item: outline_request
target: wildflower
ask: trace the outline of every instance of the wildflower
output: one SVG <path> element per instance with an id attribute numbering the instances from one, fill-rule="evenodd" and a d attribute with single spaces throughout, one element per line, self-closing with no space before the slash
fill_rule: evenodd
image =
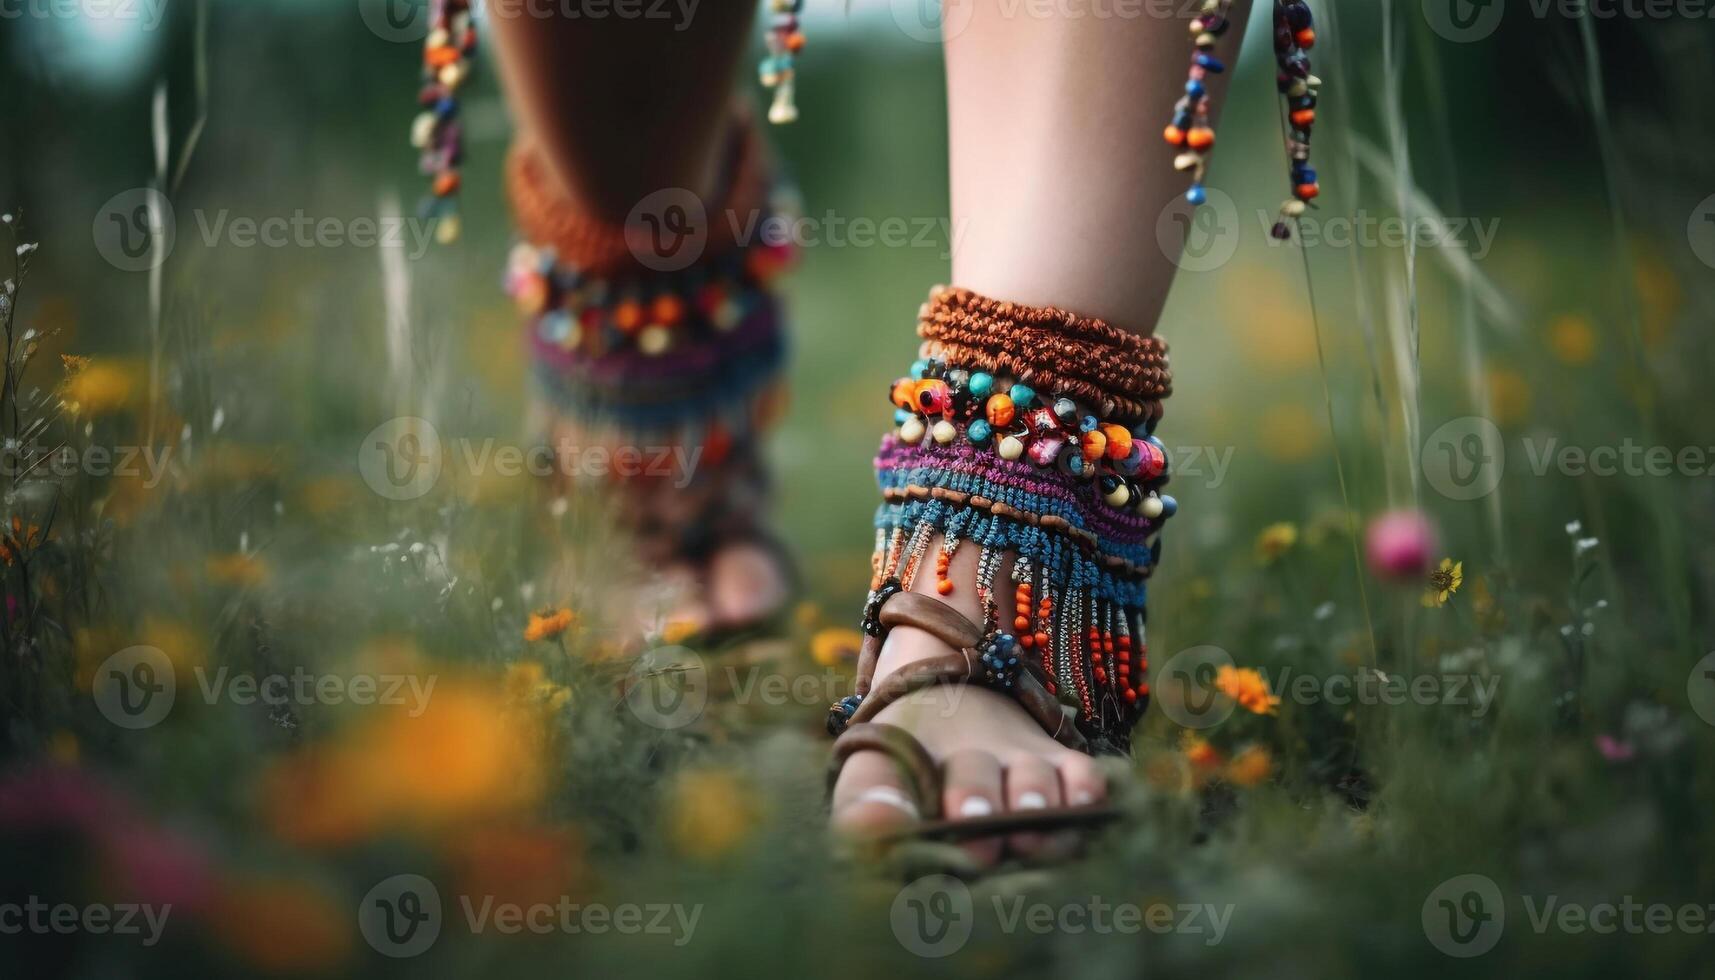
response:
<path id="1" fill-rule="evenodd" d="M 1423 597 L 1423 605 L 1432 608 L 1444 606 L 1452 595 L 1458 591 L 1463 582 L 1462 562 L 1455 562 L 1450 558 L 1443 558 L 1440 565 L 1429 574 L 1429 586 Z"/>
<path id="2" fill-rule="evenodd" d="M 129 404 L 138 385 L 137 379 L 140 371 L 133 366 L 80 358 L 74 363 L 66 360 L 68 375 L 61 385 L 61 397 L 68 411 L 74 415 L 91 416 L 103 414 L 124 407 Z"/>
<path id="3" fill-rule="evenodd" d="M 701 860 L 712 860 L 730 852 L 748 837 L 759 815 L 749 788 L 734 773 L 718 770 L 681 773 L 670 793 L 667 819 L 669 838 L 680 852 Z"/>
<path id="4" fill-rule="evenodd" d="M 668 620 L 663 626 L 661 632 L 661 639 L 663 643 L 670 645 L 679 645 L 688 641 L 701 631 L 701 627 L 693 620 Z"/>
<path id="5" fill-rule="evenodd" d="M 503 685 L 509 702 L 519 705 L 543 705 L 550 711 L 557 711 L 571 700 L 571 689 L 547 679 L 545 667 L 539 661 L 525 660 L 509 665 L 503 679 Z"/>
<path id="6" fill-rule="evenodd" d="M 1270 693 L 1266 679 L 1254 668 L 1238 668 L 1231 665 L 1223 665 L 1216 671 L 1215 684 L 1218 690 L 1238 703 L 1247 710 L 1255 714 L 1273 714 L 1281 701 Z"/>
<path id="7" fill-rule="evenodd" d="M 556 610 L 548 609 L 530 614 L 523 636 L 526 641 L 533 642 L 551 639 L 559 636 L 574 624 L 576 618 L 569 608 L 562 607 Z"/>
<path id="8" fill-rule="evenodd" d="M 1596 346 L 1595 332 L 1587 318 L 1578 314 L 1566 314 L 1555 319 L 1549 327 L 1549 344 L 1555 355 L 1563 362 L 1570 365 L 1581 365 L 1589 363 L 1594 357 Z"/>
<path id="9" fill-rule="evenodd" d="M 1206 770 L 1218 767 L 1224 761 L 1221 753 L 1206 740 L 1187 731 L 1181 741 L 1181 749 L 1187 760 L 1195 769 Z"/>
<path id="10" fill-rule="evenodd" d="M 1226 779 L 1239 786 L 1255 786 L 1268 778 L 1272 771 L 1272 757 L 1265 747 L 1252 745 L 1240 750 L 1233 758 L 1226 768 Z"/>
<path id="11" fill-rule="evenodd" d="M 18 516 L 14 515 L 11 520 L 9 533 L 0 538 L 0 561 L 10 565 L 36 547 L 43 541 L 40 527 L 33 524 L 26 526 Z"/>
<path id="12" fill-rule="evenodd" d="M 811 654 L 816 663 L 822 666 L 834 666 L 843 661 L 855 660 L 863 640 L 863 634 L 856 629 L 834 627 L 818 630 L 811 638 Z"/>
<path id="13" fill-rule="evenodd" d="M 1371 521 L 1366 532 L 1366 554 L 1372 573 L 1386 579 L 1404 579 L 1417 577 L 1429 569 L 1435 542 L 1434 530 L 1423 512 L 1412 510 L 1397 510 L 1382 514 Z"/>
<path id="14" fill-rule="evenodd" d="M 1298 539 L 1298 530 L 1295 524 L 1288 522 L 1278 522 L 1263 529 L 1259 534 L 1256 541 L 1256 552 L 1259 560 L 1265 563 L 1274 562 L 1292 548 Z"/>
<path id="15" fill-rule="evenodd" d="M 1489 414 L 1497 425 L 1510 425 L 1528 417 L 1533 398 L 1532 388 L 1521 374 L 1514 370 L 1503 368 L 1494 368 L 1487 373 L 1486 382 L 1489 405 Z"/>
<path id="16" fill-rule="evenodd" d="M 66 354 L 61 354 L 61 360 L 65 371 L 68 376 L 74 375 L 86 369 L 90 363 L 90 358 L 86 356 Z"/>

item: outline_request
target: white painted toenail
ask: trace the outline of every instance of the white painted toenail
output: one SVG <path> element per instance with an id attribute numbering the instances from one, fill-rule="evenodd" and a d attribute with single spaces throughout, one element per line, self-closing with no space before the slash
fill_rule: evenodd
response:
<path id="1" fill-rule="evenodd" d="M 1075 805 L 1082 806 L 1092 804 L 1095 800 L 1094 794 L 1088 791 L 1082 790 L 1073 794 L 1071 802 Z"/>
<path id="2" fill-rule="evenodd" d="M 1014 808 L 1024 810 L 1045 809 L 1048 803 L 1044 794 L 1037 792 L 1027 792 L 1020 795 L 1017 800 Z"/>
<path id="3" fill-rule="evenodd" d="M 917 805 L 897 788 L 886 785 L 877 785 L 864 790 L 854 801 L 853 805 L 861 803 L 878 803 L 896 808 L 906 813 L 914 819 L 921 816 Z"/>
<path id="4" fill-rule="evenodd" d="M 974 796 L 966 799 L 960 808 L 960 815 L 964 817 L 976 817 L 987 816 L 993 812 L 993 806 L 987 799 L 979 796 Z"/>

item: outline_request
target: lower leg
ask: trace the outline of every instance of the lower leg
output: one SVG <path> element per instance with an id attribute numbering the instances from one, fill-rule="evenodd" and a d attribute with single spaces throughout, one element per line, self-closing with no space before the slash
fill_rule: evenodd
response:
<path id="1" fill-rule="evenodd" d="M 1021 306 L 1059 308 L 1025 313 L 956 292 L 937 295 L 920 325 L 930 377 L 972 398 L 973 359 L 990 375 L 1030 379 L 1035 406 L 1054 412 L 1070 394 L 1077 402 L 1071 438 L 1079 477 L 1065 476 L 1060 431 L 1037 430 L 1006 397 L 997 415 L 986 382 L 971 408 L 926 413 L 902 400 L 900 434 L 882 452 L 900 455 L 899 472 L 938 486 L 891 491 L 969 487 L 973 472 L 984 492 L 1048 509 L 1060 501 L 1076 502 L 1072 523 L 1109 550 L 1150 564 L 1148 541 L 1173 505 L 1152 491 L 1150 461 L 1105 452 L 1145 441 L 1165 392 L 1165 363 L 1150 340 L 1176 265 L 1156 236 L 1156 215 L 1184 195 L 1186 183 L 1161 135 L 1166 112 L 1184 92 L 1191 36 L 1185 19 L 1143 17 L 1126 21 L 1008 17 L 999 2 L 977 2 L 970 23 L 947 44 L 953 218 L 961 232 L 952 267 L 958 287 Z M 996 509 L 961 517 L 960 532 L 983 547 L 955 547 L 933 575 L 906 573 L 905 589 L 935 596 L 974 621 L 1017 632 L 1034 658 L 1070 620 L 1097 630 L 1063 642 L 1096 665 L 1089 685 L 1110 702 L 1095 713 L 1119 725 L 1133 708 L 1114 695 L 1142 686 L 1141 583 L 1116 587 L 1137 600 L 1135 609 L 1087 584 L 1102 563 L 1079 566 L 1081 586 L 1068 588 L 1040 559 L 1016 576 L 1017 546 L 992 556 L 993 542 L 1031 540 L 1037 528 Z M 943 809 L 951 816 L 1094 802 L 1106 791 L 1092 760 L 1059 744 L 1008 697 L 962 691 L 925 694 L 891 705 L 874 717 L 910 730 L 943 765 Z M 834 797 L 835 825 L 859 832 L 892 828 L 912 819 L 897 772 L 875 753 L 858 753 L 841 775 Z M 947 545 L 948 525 L 919 542 L 910 522 L 946 520 L 906 503 L 904 511 L 882 513 L 897 530 L 882 553 L 880 578 L 899 574 L 901 551 L 915 551 L 927 563 Z M 880 680 L 906 666 L 947 653 L 946 644 L 925 632 L 902 625 L 860 670 Z M 1220 56 L 1235 55 L 1247 5 L 1241 0 Z M 1040 351 L 1059 342 L 1077 351 L 1054 365 Z M 1092 618 L 1041 602 L 1050 595 L 1079 611 L 1105 610 Z M 991 461 L 1034 458 L 1039 469 L 1021 474 L 1018 465 Z M 995 857 L 1000 844 L 975 845 L 978 857 Z M 1001 445 L 1011 430 L 1031 452 Z M 1011 846 L 1027 852 L 1043 842 L 1024 837 Z M 1097 434 L 1076 434 L 1094 420 Z"/>

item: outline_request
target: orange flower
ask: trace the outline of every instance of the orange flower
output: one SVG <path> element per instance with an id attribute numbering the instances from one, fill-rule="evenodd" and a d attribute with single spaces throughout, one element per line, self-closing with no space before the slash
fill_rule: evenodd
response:
<path id="1" fill-rule="evenodd" d="M 569 608 L 563 607 L 557 610 L 549 609 L 530 614 L 528 622 L 523 634 L 526 641 L 533 642 L 555 638 L 563 633 L 574 624 L 576 617 Z"/>
<path id="2" fill-rule="evenodd" d="M 1281 701 L 1270 693 L 1266 679 L 1257 671 L 1251 668 L 1239 668 L 1224 664 L 1217 671 L 1215 681 L 1217 689 L 1254 714 L 1273 714 Z"/>
<path id="3" fill-rule="evenodd" d="M 1234 757 L 1226 769 L 1226 778 L 1231 782 L 1240 786 L 1254 786 L 1267 779 L 1272 771 L 1272 758 L 1265 747 L 1252 745 L 1240 750 Z"/>
<path id="4" fill-rule="evenodd" d="M 287 878 L 254 876 L 235 880 L 225 885 L 211 911 L 214 936 L 248 964 L 269 973 L 320 973 L 342 962 L 348 954 L 352 940 L 350 917 L 343 904 L 317 885 Z"/>

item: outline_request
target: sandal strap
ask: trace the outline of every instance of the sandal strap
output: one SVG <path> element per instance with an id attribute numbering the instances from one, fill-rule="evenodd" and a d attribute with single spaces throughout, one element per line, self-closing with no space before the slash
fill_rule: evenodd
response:
<path id="1" fill-rule="evenodd" d="M 1040 666 L 1025 660 L 997 683 L 996 671 L 983 661 L 996 655 L 981 628 L 951 606 L 923 594 L 900 591 L 889 594 L 876 613 L 881 628 L 867 638 L 877 650 L 888 631 L 900 625 L 920 629 L 955 649 L 951 653 L 918 661 L 888 675 L 879 685 L 869 686 L 859 697 L 838 702 L 830 712 L 829 729 L 837 734 L 843 725 L 874 724 L 870 720 L 889 705 L 914 692 L 939 684 L 976 684 L 1013 697 L 1052 738 L 1074 751 L 1089 752 L 1088 742 L 1075 723 L 1075 711 L 1050 693 L 1040 674 Z M 873 652 L 865 659 L 873 661 Z"/>
<path id="2" fill-rule="evenodd" d="M 917 739 L 903 728 L 885 723 L 870 722 L 851 726 L 836 740 L 833 747 L 827 783 L 830 795 L 842 769 L 851 756 L 861 751 L 878 751 L 890 757 L 901 770 L 915 795 L 921 817 L 925 820 L 937 820 L 941 815 L 941 782 L 939 770 L 931 755 Z"/>

